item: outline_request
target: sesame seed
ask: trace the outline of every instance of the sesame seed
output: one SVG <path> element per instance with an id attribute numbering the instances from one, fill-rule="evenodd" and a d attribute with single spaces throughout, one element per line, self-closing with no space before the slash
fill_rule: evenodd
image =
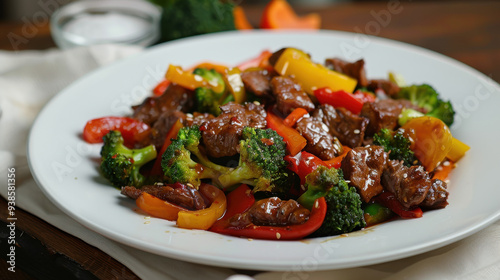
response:
<path id="1" fill-rule="evenodd" d="M 187 183 L 186 185 L 191 188 L 194 188 L 194 185 L 190 183 Z"/>
<path id="2" fill-rule="evenodd" d="M 260 102 L 256 101 L 252 102 L 256 105 L 260 105 Z"/>
<path id="3" fill-rule="evenodd" d="M 253 241 L 253 239 L 251 238 L 246 239 L 249 241 Z"/>
<path id="4" fill-rule="evenodd" d="M 204 80 L 203 79 L 202 77 L 198 75 L 194 75 L 194 79 L 199 82 Z"/>
<path id="5" fill-rule="evenodd" d="M 355 134 L 360 134 L 360 130 L 358 129 L 356 129 L 352 132 Z"/>
<path id="6" fill-rule="evenodd" d="M 281 238 L 281 234 L 280 233 L 276 233 L 276 238 L 279 239 Z"/>
<path id="7" fill-rule="evenodd" d="M 149 224 L 151 222 L 149 221 L 145 221 L 144 224 Z"/>
<path id="8" fill-rule="evenodd" d="M 444 161 L 442 165 L 445 166 L 449 166 L 450 164 L 450 162 L 449 161 L 445 161 L 445 163 Z"/>

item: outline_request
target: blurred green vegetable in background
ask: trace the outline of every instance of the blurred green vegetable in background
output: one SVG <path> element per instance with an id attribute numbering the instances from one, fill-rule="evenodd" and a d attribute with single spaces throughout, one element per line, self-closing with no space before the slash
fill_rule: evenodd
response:
<path id="1" fill-rule="evenodd" d="M 222 31 L 235 30 L 233 10 L 235 5 L 232 1 L 214 0 L 149 0 L 153 3 L 159 6 L 163 9 L 160 23 L 161 33 L 161 37 L 159 42 L 163 42 L 190 36 Z"/>

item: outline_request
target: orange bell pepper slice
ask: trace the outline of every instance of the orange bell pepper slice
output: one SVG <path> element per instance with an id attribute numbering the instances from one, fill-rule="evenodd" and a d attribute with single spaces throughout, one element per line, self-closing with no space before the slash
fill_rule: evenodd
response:
<path id="1" fill-rule="evenodd" d="M 178 213 L 181 211 L 186 210 L 185 208 L 181 207 L 160 199 L 156 197 L 145 192 L 142 192 L 140 196 L 136 200 L 136 204 L 139 208 L 147 213 L 152 216 L 159 218 L 165 219 L 171 221 L 176 221 L 178 217 Z"/>
<path id="2" fill-rule="evenodd" d="M 438 179 L 442 181 L 446 181 L 448 178 L 451 172 L 455 167 L 455 166 L 454 162 L 450 161 L 445 161 L 445 163 L 438 166 L 435 170 L 432 179 Z"/>
<path id="3" fill-rule="evenodd" d="M 225 85 L 215 84 L 211 83 L 200 76 L 184 70 L 179 66 L 169 65 L 168 69 L 166 73 L 165 78 L 171 82 L 179 85 L 190 90 L 194 90 L 199 87 L 208 87 L 212 89 L 217 92 L 222 92 Z"/>
<path id="4" fill-rule="evenodd" d="M 284 125 L 291 127 L 292 127 L 303 117 L 309 113 L 304 109 L 299 107 L 299 108 L 294 109 L 283 121 Z"/>
<path id="5" fill-rule="evenodd" d="M 266 6 L 264 10 L 260 24 L 260 27 L 264 29 L 319 29 L 321 25 L 321 17 L 317 14 L 313 13 L 300 17 L 298 16 L 290 5 L 286 0 L 271 0 Z"/>
<path id="6" fill-rule="evenodd" d="M 293 156 L 300 152 L 307 144 L 307 140 L 296 130 L 284 124 L 282 119 L 270 111 L 272 110 L 268 110 L 266 118 L 268 128 L 275 130 L 279 135 L 283 137 L 284 141 L 286 142 L 286 146 L 289 153 Z"/>
<path id="7" fill-rule="evenodd" d="M 237 30 L 248 30 L 253 29 L 253 27 L 248 20 L 245 13 L 244 9 L 240 6 L 236 6 L 235 8 L 234 6 L 233 13 L 235 26 Z"/>
<path id="8" fill-rule="evenodd" d="M 207 208 L 201 210 L 191 211 L 184 208 L 163 200 L 144 192 L 136 199 L 136 205 L 142 210 L 152 216 L 172 221 L 177 221 L 177 226 L 181 228 L 192 229 L 200 229 L 205 230 L 211 227 L 225 212 L 227 204 L 224 192 L 214 186 L 207 184 L 202 184 L 200 187 L 200 191 L 211 201 L 211 205 Z"/>
<path id="9" fill-rule="evenodd" d="M 218 72 L 222 74 L 226 73 L 225 72 L 228 67 L 224 65 L 210 62 L 202 62 L 186 70 L 186 72 L 191 72 L 195 69 L 198 68 L 202 68 L 213 69 Z M 156 96 L 160 96 L 165 92 L 169 85 L 170 85 L 171 81 L 164 79 L 157 84 L 153 90 L 153 95 Z"/>
<path id="10" fill-rule="evenodd" d="M 226 71 L 227 71 L 228 67 L 224 65 L 216 63 L 206 61 L 198 64 L 193 67 L 190 68 L 186 71 L 192 72 L 194 69 L 199 68 L 205 68 L 210 70 L 212 69 L 219 73 L 223 75 Z"/>

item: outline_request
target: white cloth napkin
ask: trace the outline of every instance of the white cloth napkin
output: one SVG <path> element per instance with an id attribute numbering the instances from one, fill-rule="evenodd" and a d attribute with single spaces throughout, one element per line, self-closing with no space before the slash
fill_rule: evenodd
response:
<path id="1" fill-rule="evenodd" d="M 124 57 L 139 53 L 141 48 L 109 45 L 80 48 L 62 51 L 58 50 L 19 52 L 0 51 L 0 140 L 0 192 L 3 197 L 7 197 L 7 178 L 8 168 L 16 168 L 16 202 L 17 206 L 37 216 L 60 229 L 73 235 L 102 250 L 122 263 L 143 279 L 213 279 L 242 280 L 253 278 L 235 274 L 234 270 L 188 263 L 147 253 L 110 240 L 84 227 L 62 212 L 45 197 L 32 178 L 27 164 L 26 153 L 26 139 L 32 123 L 38 112 L 49 99 L 76 79 L 90 71 Z M 384 280 L 403 279 L 500 279 L 500 220 L 487 228 L 461 241 L 427 253 L 391 262 L 358 268 L 311 272 L 274 272 L 262 273 L 254 276 L 257 280 L 280 279 L 286 280 L 361 279 Z"/>

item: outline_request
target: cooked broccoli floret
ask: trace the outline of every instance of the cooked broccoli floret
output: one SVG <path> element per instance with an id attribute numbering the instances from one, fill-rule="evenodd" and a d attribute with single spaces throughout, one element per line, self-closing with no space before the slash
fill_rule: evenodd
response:
<path id="1" fill-rule="evenodd" d="M 389 153 L 389 158 L 395 160 L 403 160 L 405 165 L 409 166 L 413 165 L 418 162 L 413 152 L 410 148 L 411 142 L 402 134 L 398 132 L 394 132 L 388 129 L 381 129 L 378 133 L 374 135 L 373 139 L 373 143 L 380 146 L 384 147 L 384 150 Z"/>
<path id="2" fill-rule="evenodd" d="M 226 172 L 219 177 L 220 183 L 225 187 L 229 187 L 236 184 L 245 183 L 254 186 L 253 192 L 264 191 L 276 193 L 284 192 L 288 175 L 286 167 L 286 162 L 282 159 L 285 155 L 285 143 L 282 137 L 277 134 L 274 130 L 245 127 L 242 133 L 242 139 L 240 142 L 240 157 L 238 166 L 233 170 Z"/>
<path id="3" fill-rule="evenodd" d="M 327 204 L 327 213 L 322 225 L 313 235 L 316 236 L 331 236 L 351 232 L 356 229 L 361 228 L 365 226 L 364 215 L 361 199 L 359 195 L 354 187 L 350 187 L 344 179 L 342 170 L 333 168 L 330 169 L 324 166 L 320 166 L 315 170 L 307 175 L 305 185 L 307 188 L 306 192 L 299 197 L 298 202 L 307 208 L 311 209 L 316 199 L 324 196 Z"/>
<path id="4" fill-rule="evenodd" d="M 106 179 L 108 179 L 115 187 L 130 186 L 141 187 L 145 182 L 145 177 L 140 172 L 141 167 L 148 162 L 156 158 L 157 154 L 155 147 L 152 145 L 139 149 L 130 149 L 125 146 L 123 137 L 119 131 L 111 131 L 103 137 L 104 144 L 101 150 L 101 155 L 102 159 L 100 167 L 101 171 Z"/>
<path id="5" fill-rule="evenodd" d="M 162 157 L 162 163 L 161 163 L 164 174 L 169 182 L 173 183 L 177 182 L 184 183 L 190 183 L 197 188 L 201 184 L 201 179 L 208 179 L 217 180 L 221 173 L 229 171 L 229 168 L 215 164 L 208 159 L 199 149 L 201 134 L 198 125 L 181 129 L 176 137 L 168 147 Z"/>
<path id="6" fill-rule="evenodd" d="M 221 110 L 219 106 L 231 101 L 232 95 L 227 95 L 225 90 L 225 86 L 220 87 L 220 91 L 216 92 L 213 88 L 201 87 L 195 89 L 196 105 L 196 111 L 204 113 L 210 113 L 216 116 L 220 114 Z M 204 68 L 196 68 L 193 72 L 193 74 L 201 76 L 205 80 L 209 81 L 209 84 L 215 85 L 225 85 L 224 79 L 221 74 L 212 69 L 211 70 Z"/>
<path id="7" fill-rule="evenodd" d="M 453 123 L 454 119 L 454 115 L 455 113 L 452 106 L 450 102 L 444 102 L 442 101 L 437 103 L 439 104 L 432 110 L 427 113 L 426 112 L 426 116 L 430 116 L 435 117 L 443 121 L 446 125 L 451 126 Z"/>
<path id="8" fill-rule="evenodd" d="M 454 120 L 454 115 L 455 113 L 452 106 L 450 102 L 446 102 L 440 99 L 439 95 L 434 88 L 426 84 L 420 85 L 414 85 L 406 87 L 402 87 L 396 97 L 396 98 L 409 100 L 414 104 L 424 109 L 428 112 L 427 115 L 439 118 L 446 124 L 449 126 L 451 126 Z"/>
<path id="9" fill-rule="evenodd" d="M 160 6 L 163 10 L 160 23 L 161 29 L 161 42 L 172 40 L 195 35 L 221 31 L 235 30 L 233 11 L 234 5 L 232 1 L 210 0 L 151 0 Z"/>

